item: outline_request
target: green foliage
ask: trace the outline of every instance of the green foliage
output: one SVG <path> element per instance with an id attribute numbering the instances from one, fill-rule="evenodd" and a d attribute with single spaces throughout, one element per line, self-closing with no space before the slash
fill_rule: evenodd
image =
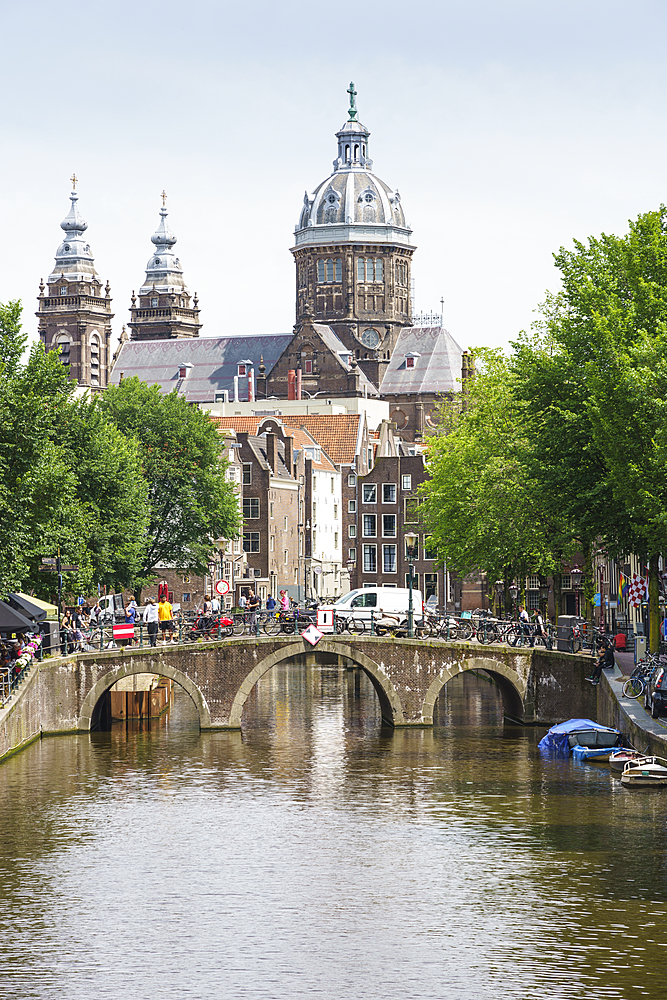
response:
<path id="1" fill-rule="evenodd" d="M 148 543 L 138 581 L 151 579 L 159 564 L 172 565 L 204 573 L 211 552 L 212 538 L 236 536 L 239 529 L 237 497 L 233 484 L 226 480 L 222 440 L 206 414 L 189 404 L 174 392 L 163 396 L 157 386 L 148 386 L 135 377 L 107 389 L 100 401 L 100 411 L 125 434 L 136 438 L 149 493 L 150 519 L 147 531 Z"/>
<path id="2" fill-rule="evenodd" d="M 525 406 L 515 391 L 515 375 L 501 351 L 480 350 L 475 352 L 477 373 L 468 392 L 465 409 L 455 416 L 450 406 L 446 415 L 452 427 L 451 433 L 433 436 L 428 443 L 428 462 L 432 479 L 422 487 L 422 517 L 436 544 L 439 558 L 461 574 L 485 573 L 491 581 L 499 577 L 509 579 L 531 570 L 535 572 L 552 567 L 553 539 L 562 532 L 561 518 L 546 505 L 536 480 L 527 473 L 532 455 L 532 443 L 527 428 Z"/>

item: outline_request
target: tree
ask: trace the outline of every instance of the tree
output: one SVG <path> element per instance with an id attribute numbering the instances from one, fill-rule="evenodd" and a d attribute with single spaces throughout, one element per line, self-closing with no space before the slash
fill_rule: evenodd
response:
<path id="1" fill-rule="evenodd" d="M 226 479 L 222 440 L 207 415 L 174 393 L 163 395 L 157 386 L 149 386 L 134 377 L 107 388 L 99 404 L 101 412 L 126 434 L 137 438 L 145 478 L 148 482 L 150 514 L 143 564 L 136 579 L 139 586 L 153 578 L 161 564 L 204 573 L 213 549 L 212 541 L 220 537 L 229 538 L 237 536 L 240 524 L 237 497 L 233 484 Z"/>
<path id="2" fill-rule="evenodd" d="M 559 512 L 546 502 L 538 481 L 528 473 L 532 446 L 526 420 L 526 407 L 516 394 L 512 369 L 501 351 L 480 350 L 475 352 L 477 373 L 468 390 L 465 409 L 448 406 L 441 416 L 441 426 L 449 426 L 451 432 L 438 434 L 428 440 L 428 465 L 431 478 L 421 489 L 423 520 L 437 548 L 438 556 L 463 575 L 483 572 L 491 582 L 500 576 L 508 583 L 514 578 L 521 579 L 530 571 L 546 571 L 553 568 L 553 546 L 563 543 L 564 527 Z"/>
<path id="3" fill-rule="evenodd" d="M 90 592 L 93 583 L 130 583 L 146 544 L 147 493 L 136 442 L 123 435 L 98 412 L 96 401 L 74 400 L 74 386 L 56 352 L 45 353 L 41 344 L 34 344 L 25 363 L 22 359 L 26 339 L 21 330 L 19 302 L 0 307 L 0 531 L 4 542 L 0 554 L 0 592 L 25 589 L 43 597 L 51 597 L 55 586 L 53 575 L 40 573 L 41 556 L 60 553 L 63 562 L 79 565 L 79 571 L 65 577 L 65 588 L 73 594 Z"/>

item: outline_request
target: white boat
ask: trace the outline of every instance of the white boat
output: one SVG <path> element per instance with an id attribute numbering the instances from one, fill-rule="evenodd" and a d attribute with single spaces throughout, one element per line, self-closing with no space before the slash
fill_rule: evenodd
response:
<path id="1" fill-rule="evenodd" d="M 667 786 L 667 759 L 656 756 L 645 756 L 638 760 L 627 762 L 621 776 L 621 783 L 627 787 L 658 787 Z"/>
<path id="2" fill-rule="evenodd" d="M 616 772 L 621 773 L 629 762 L 635 762 L 643 758 L 645 754 L 630 748 L 620 747 L 612 752 L 609 758 L 609 763 L 611 770 Z"/>

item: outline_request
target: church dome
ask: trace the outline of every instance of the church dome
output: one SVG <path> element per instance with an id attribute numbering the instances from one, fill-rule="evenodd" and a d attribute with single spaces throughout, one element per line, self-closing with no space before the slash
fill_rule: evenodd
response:
<path id="1" fill-rule="evenodd" d="M 338 155 L 333 163 L 334 172 L 316 188 L 313 194 L 305 193 L 300 218 L 295 230 L 295 246 L 347 242 L 394 242 L 410 244 L 411 229 L 406 224 L 399 191 L 392 189 L 371 171 L 373 164 L 368 154 L 368 140 L 370 133 L 363 124 L 356 120 L 355 88 L 351 83 L 349 91 L 351 102 L 347 120 L 338 133 Z"/>
<path id="2" fill-rule="evenodd" d="M 49 285 L 59 283 L 61 276 L 66 277 L 71 281 L 89 281 L 96 277 L 93 254 L 85 235 L 88 225 L 78 212 L 78 195 L 76 191 L 76 185 L 77 179 L 75 175 L 71 178 L 73 186 L 70 196 L 71 205 L 68 215 L 59 225 L 65 234 L 65 238 L 56 251 L 54 268 L 47 281 Z"/>

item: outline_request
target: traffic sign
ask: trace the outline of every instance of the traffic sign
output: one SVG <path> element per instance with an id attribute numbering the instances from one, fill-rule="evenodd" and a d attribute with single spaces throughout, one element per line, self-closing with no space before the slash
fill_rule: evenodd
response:
<path id="1" fill-rule="evenodd" d="M 39 572 L 43 572 L 56 573 L 57 571 L 55 566 L 39 566 L 38 569 Z"/>
<path id="2" fill-rule="evenodd" d="M 229 583 L 225 580 L 220 579 L 215 582 L 214 588 L 217 594 L 223 596 L 230 592 L 230 587 Z"/>
<path id="3" fill-rule="evenodd" d="M 56 566 L 57 562 L 57 557 L 42 557 L 40 562 L 44 565 L 52 566 Z"/>
<path id="4" fill-rule="evenodd" d="M 61 572 L 75 572 L 79 571 L 79 565 L 61 565 Z"/>

